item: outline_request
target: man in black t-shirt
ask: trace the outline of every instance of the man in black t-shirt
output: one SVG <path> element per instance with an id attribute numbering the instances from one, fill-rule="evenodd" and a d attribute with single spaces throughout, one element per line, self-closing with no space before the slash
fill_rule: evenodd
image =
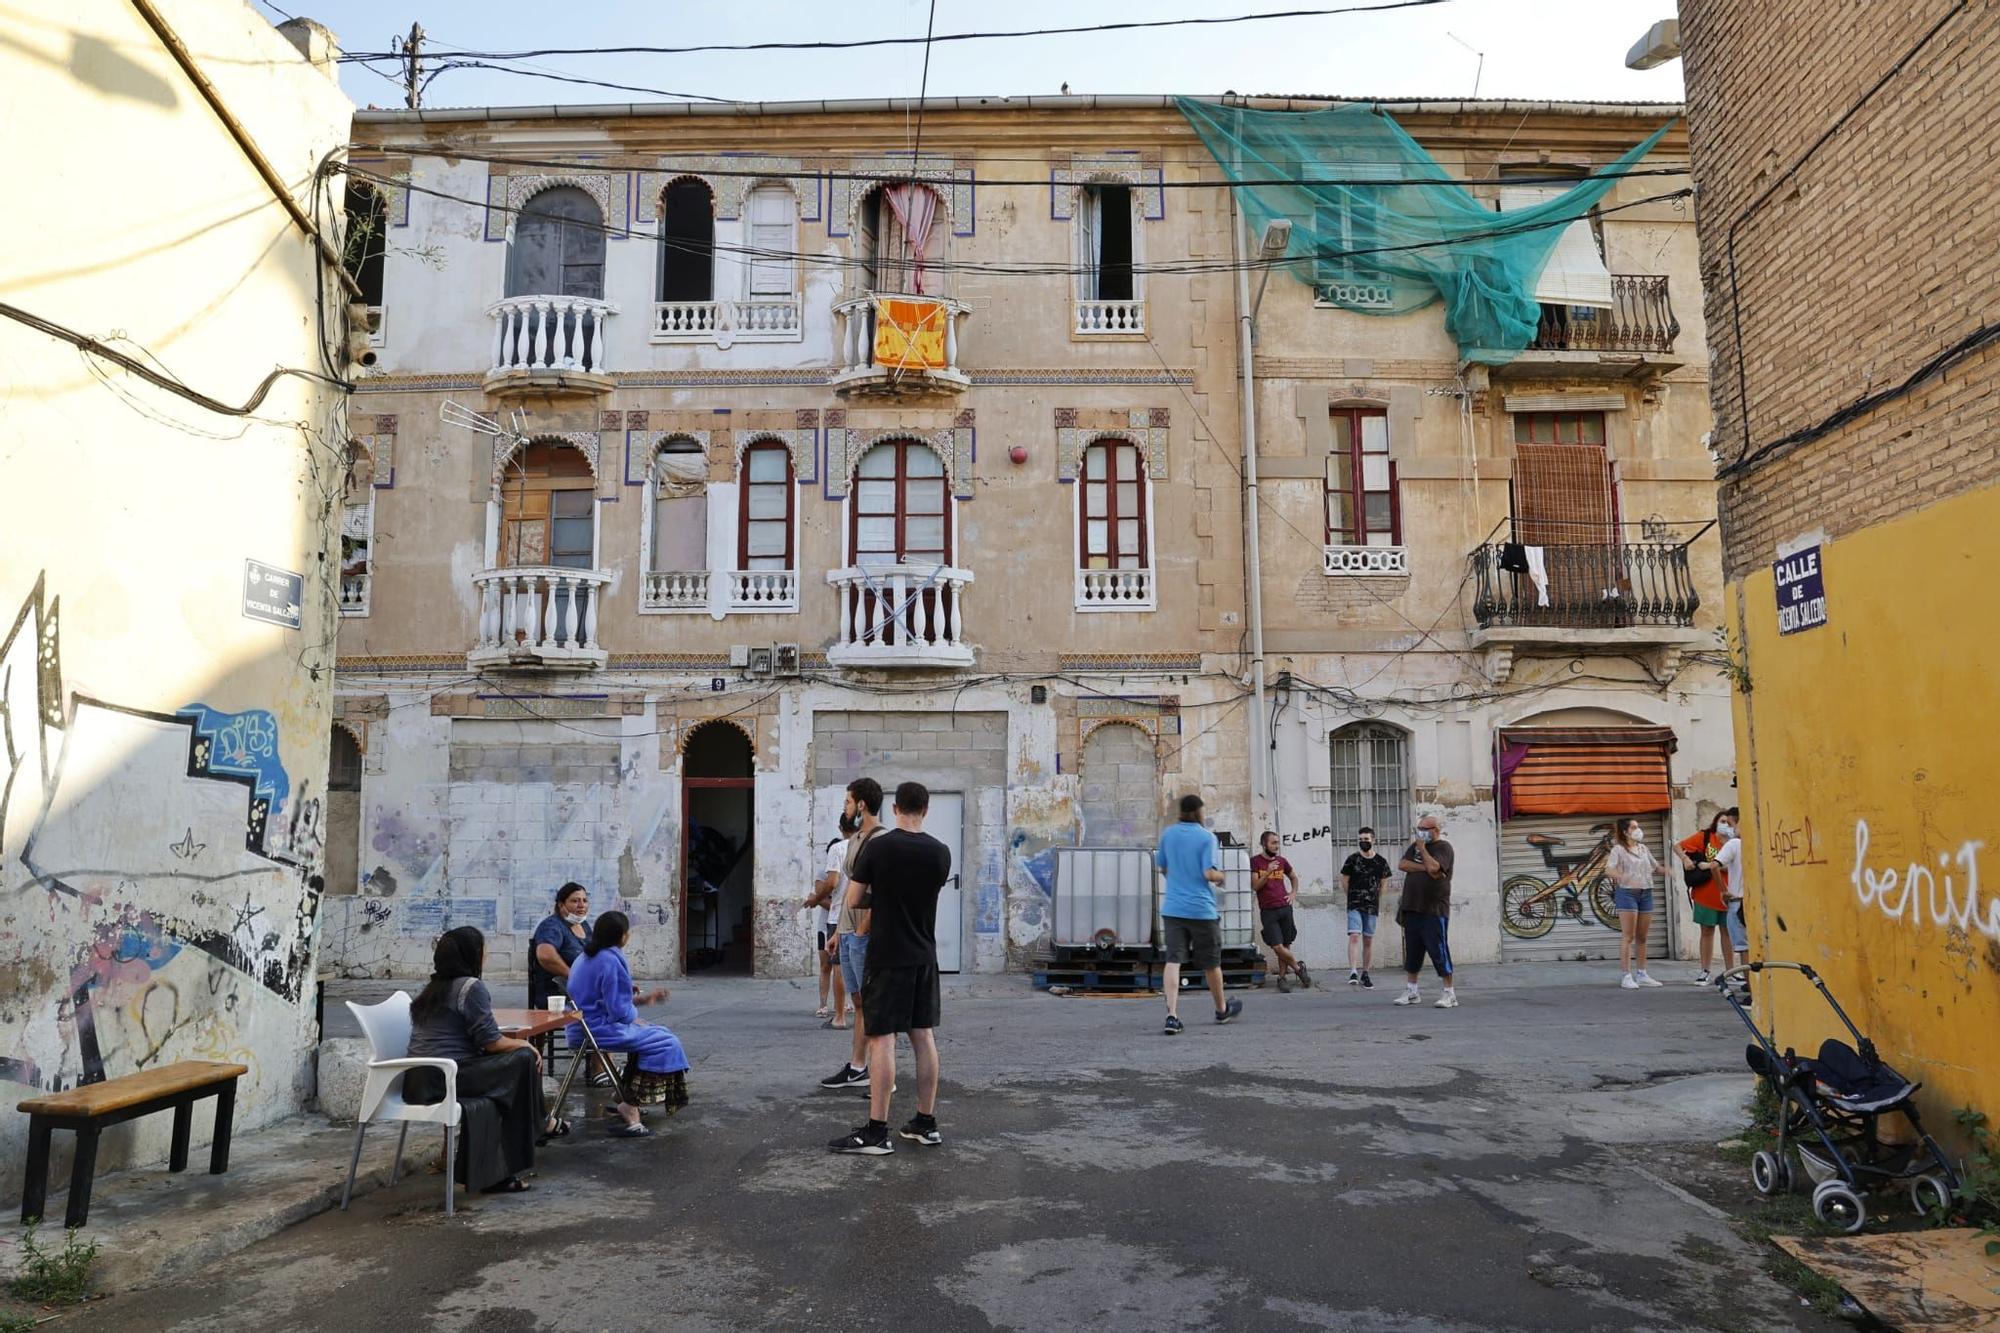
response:
<path id="1" fill-rule="evenodd" d="M 1374 830 L 1368 826 L 1359 830 L 1358 851 L 1349 855 L 1340 870 L 1346 898 L 1350 969 L 1348 984 L 1371 988 L 1372 945 L 1380 909 L 1380 888 L 1392 871 L 1388 862 L 1376 848 Z"/>
<path id="2" fill-rule="evenodd" d="M 904 1139 L 929 1147 L 942 1143 L 934 1113 L 941 1068 L 933 1031 L 939 1023 L 941 1000 L 935 933 L 937 900 L 951 872 L 951 856 L 944 844 L 922 831 L 930 795 L 922 784 L 907 781 L 897 788 L 894 800 L 895 828 L 872 839 L 856 858 L 850 878 L 868 894 L 871 910 L 860 1010 L 867 1032 L 870 1081 L 870 1118 L 867 1124 L 828 1144 L 833 1152 L 862 1155 L 893 1154 L 887 1126 L 895 1069 L 895 1033 L 907 1033 L 913 1050 L 918 1081 L 917 1114 L 898 1131 Z"/>

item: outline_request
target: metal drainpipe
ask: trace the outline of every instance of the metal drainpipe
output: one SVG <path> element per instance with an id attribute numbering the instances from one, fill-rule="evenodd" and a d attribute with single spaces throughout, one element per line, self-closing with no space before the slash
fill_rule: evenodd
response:
<path id="1" fill-rule="evenodd" d="M 1253 706 L 1249 728 L 1252 840 L 1259 828 L 1274 827 L 1266 780 L 1269 764 L 1261 582 L 1259 498 L 1257 460 L 1253 331 L 1244 229 L 1246 221 L 1237 209 L 1235 191 L 1231 191 L 1232 249 L 1235 261 L 1242 405 L 1242 472 L 1244 487 L 1244 535 L 1247 615 L 1250 641 Z"/>

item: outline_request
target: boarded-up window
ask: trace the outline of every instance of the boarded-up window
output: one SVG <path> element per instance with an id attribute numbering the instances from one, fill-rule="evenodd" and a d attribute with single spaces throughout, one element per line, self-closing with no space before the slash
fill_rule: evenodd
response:
<path id="1" fill-rule="evenodd" d="M 1079 844 L 1094 847 L 1150 847 L 1157 838 L 1161 815 L 1154 737 L 1138 727 L 1121 723 L 1099 725 L 1083 743 L 1080 768 L 1082 826 Z"/>
<path id="2" fill-rule="evenodd" d="M 648 567 L 651 572 L 688 572 L 708 569 L 707 534 L 706 456 L 698 442 L 684 437 L 669 440 L 661 446 L 654 460 L 654 506 Z"/>
<path id="3" fill-rule="evenodd" d="M 1332 837 L 1335 848 L 1351 847 L 1362 826 L 1374 828 L 1379 847 L 1397 847 L 1408 834 L 1410 796 L 1407 775 L 1407 737 L 1402 731 L 1382 724 L 1358 724 L 1341 729 L 1330 736 L 1332 819 Z"/>
<path id="4" fill-rule="evenodd" d="M 575 568 L 592 567 L 595 481 L 587 458 L 579 451 L 562 443 L 534 442 L 524 447 L 503 476 L 501 564 L 511 567 L 557 566 Z"/>

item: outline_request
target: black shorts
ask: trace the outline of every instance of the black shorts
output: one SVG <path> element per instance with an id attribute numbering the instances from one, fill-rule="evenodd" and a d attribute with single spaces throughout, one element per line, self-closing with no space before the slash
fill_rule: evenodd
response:
<path id="1" fill-rule="evenodd" d="M 823 954 L 826 950 L 828 934 L 826 930 L 821 929 L 816 932 L 817 938 L 817 951 Z"/>
<path id="2" fill-rule="evenodd" d="M 1407 975 L 1415 975 L 1420 972 L 1427 956 L 1438 975 L 1449 983 L 1454 970 L 1448 943 L 1448 918 L 1415 913 L 1403 913 L 1400 917 L 1404 941 L 1404 969 Z"/>
<path id="3" fill-rule="evenodd" d="M 1163 916 L 1165 959 L 1171 963 L 1194 966 L 1206 969 L 1220 966 L 1220 926 L 1218 920 Z"/>
<path id="4" fill-rule="evenodd" d="M 859 1003 L 866 1031 L 870 1037 L 939 1027 L 941 1000 L 939 971 L 935 964 L 878 967 L 871 964 L 866 969 Z"/>
<path id="5" fill-rule="evenodd" d="M 1289 904 L 1276 908 L 1259 908 L 1263 942 L 1274 947 L 1291 945 L 1298 936 L 1293 907 Z"/>

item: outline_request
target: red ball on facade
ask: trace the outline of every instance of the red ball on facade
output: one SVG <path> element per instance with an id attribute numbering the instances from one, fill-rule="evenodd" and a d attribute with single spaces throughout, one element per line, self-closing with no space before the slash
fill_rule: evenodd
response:
<path id="1" fill-rule="evenodd" d="M 1016 444 L 1009 449 L 1009 456 L 1011 461 L 1018 465 L 1026 462 L 1028 455 L 1027 449 L 1023 446 Z"/>

